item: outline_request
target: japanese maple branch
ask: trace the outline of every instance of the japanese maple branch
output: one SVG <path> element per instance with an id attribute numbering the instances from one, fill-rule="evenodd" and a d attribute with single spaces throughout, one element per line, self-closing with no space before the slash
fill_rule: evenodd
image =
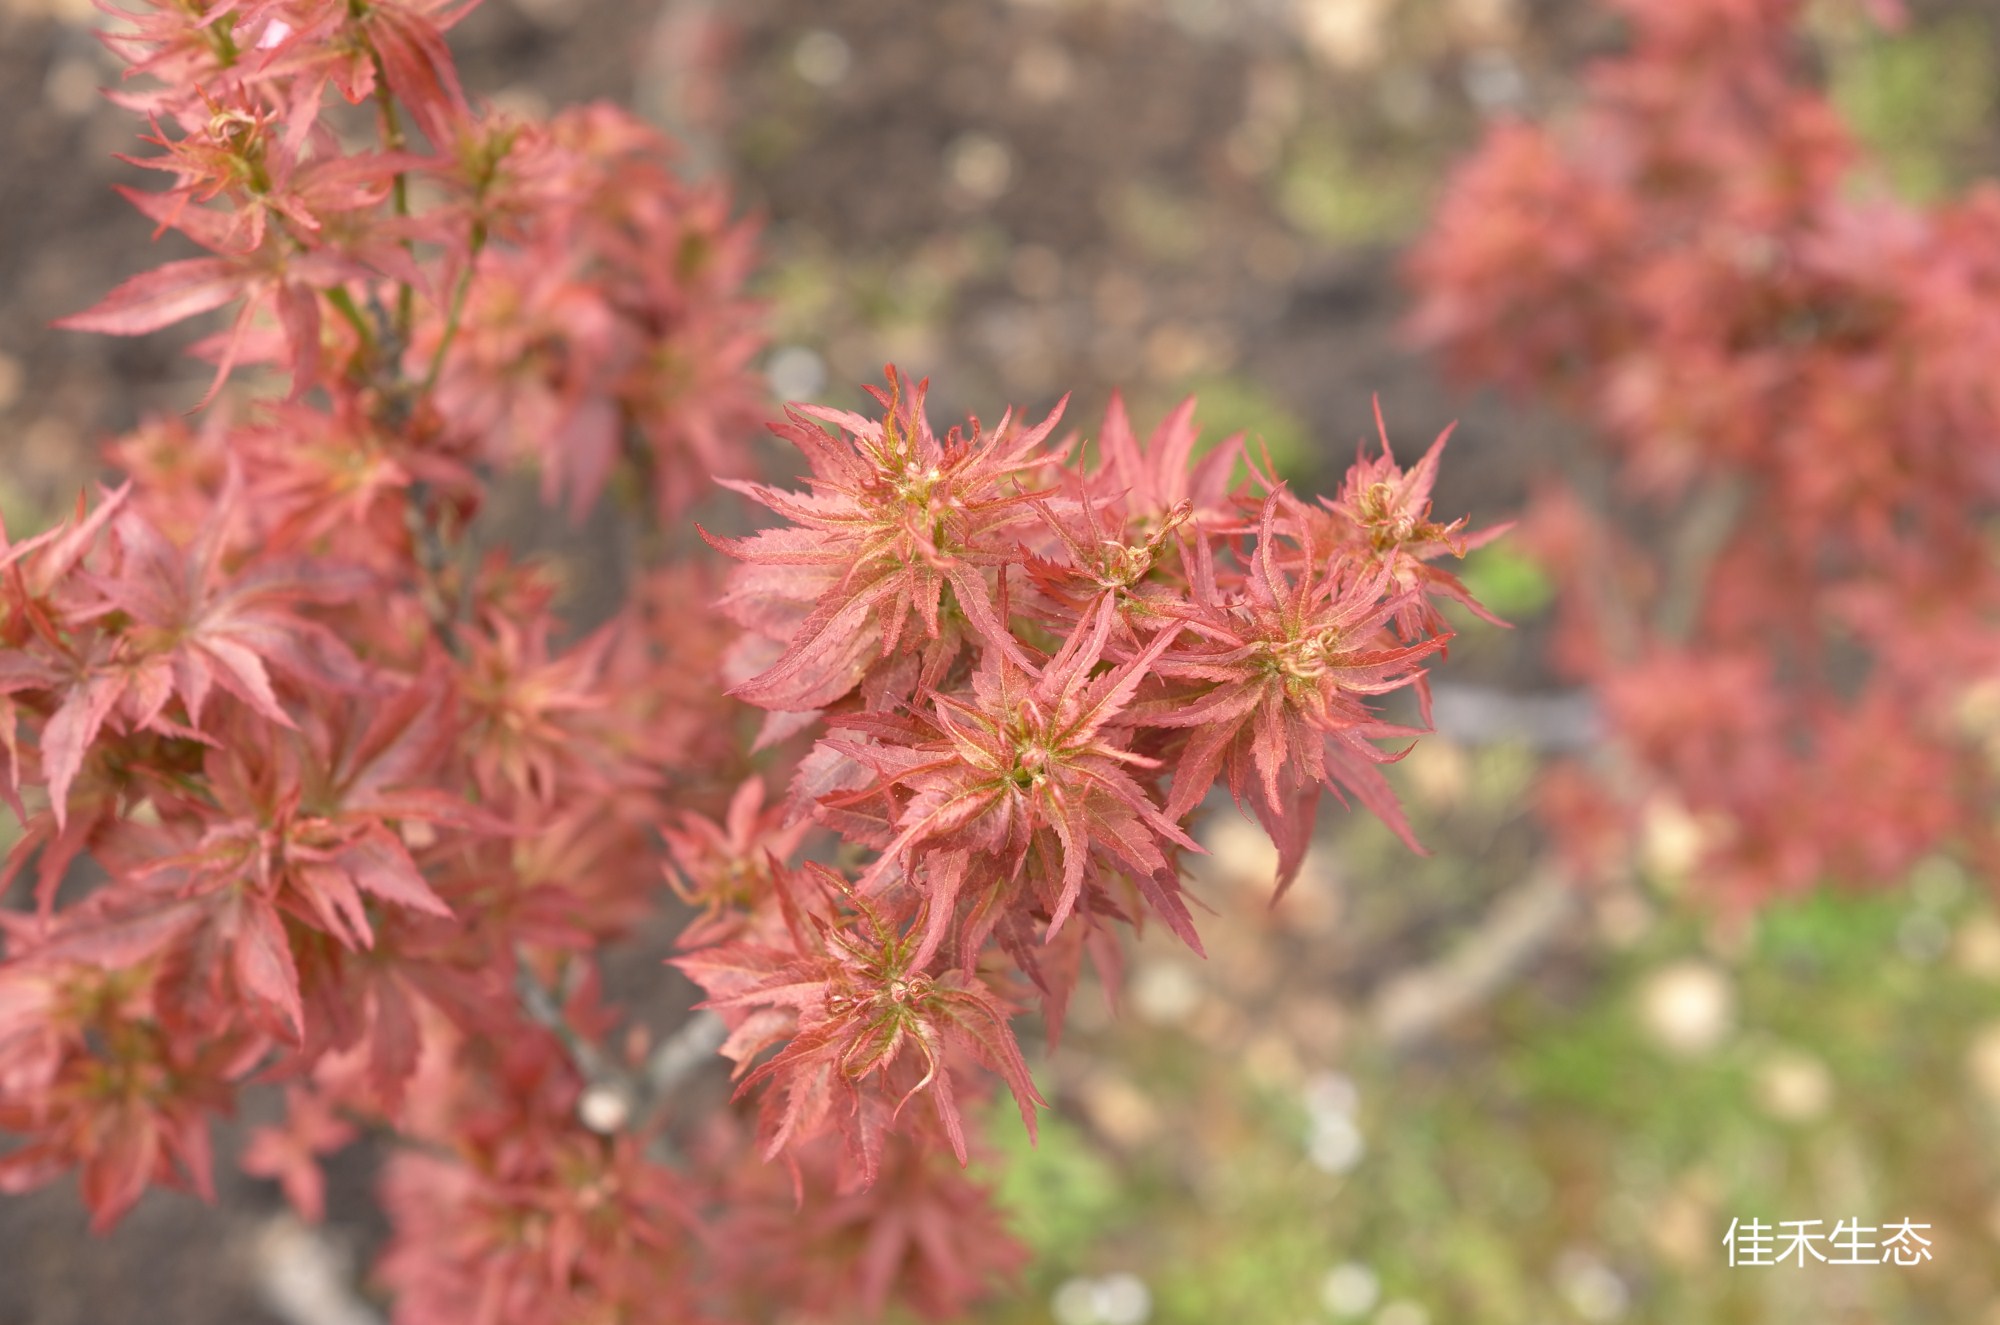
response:
<path id="1" fill-rule="evenodd" d="M 703 1066 L 713 1061 L 727 1033 L 720 1018 L 707 1010 L 696 1010 L 676 1032 L 660 1042 L 637 1069 L 627 1069 L 614 1062 L 597 1044 L 580 1033 L 568 1020 L 553 993 L 541 984 L 524 959 L 518 965 L 517 990 L 528 1015 L 556 1035 L 586 1085 L 579 1102 L 580 1121 L 594 1132 L 611 1133 L 633 1126 L 649 1130 L 659 1119 L 676 1092 Z"/>
<path id="2" fill-rule="evenodd" d="M 590 1082 L 609 1081 L 622 1077 L 623 1073 L 607 1059 L 597 1045 L 577 1031 L 568 1020 L 554 994 L 542 984 L 523 955 L 517 954 L 516 990 L 524 1008 L 534 1020 L 555 1034 L 582 1075 Z"/>
<path id="3" fill-rule="evenodd" d="M 1574 881 L 1552 858 L 1544 858 L 1532 867 L 1527 877 L 1499 898 L 1466 942 L 1438 960 L 1390 979 L 1371 1001 L 1369 1022 L 1376 1038 L 1392 1051 L 1406 1051 L 1426 1041 L 1462 1015 L 1492 998 L 1518 976 L 1567 929 L 1581 910 Z"/>
<path id="4" fill-rule="evenodd" d="M 287 1325 L 382 1325 L 383 1318 L 356 1292 L 351 1259 L 321 1231 L 287 1215 L 271 1220 L 256 1237 L 253 1249 L 253 1277 L 264 1304 Z"/>
<path id="5" fill-rule="evenodd" d="M 431 512 L 428 486 L 421 480 L 414 480 L 406 494 L 405 521 L 418 573 L 418 591 L 428 617 L 441 642 L 454 657 L 464 657 L 464 644 L 460 634 L 460 618 L 468 600 L 463 585 L 455 603 L 447 601 L 444 591 L 445 572 L 451 559 L 438 521 Z"/>
<path id="6" fill-rule="evenodd" d="M 354 331 L 361 345 L 364 362 L 372 361 L 376 354 L 376 338 L 374 330 L 363 316 L 348 290 L 340 286 L 335 286 L 323 292 L 329 303 Z"/>
<path id="7" fill-rule="evenodd" d="M 463 269 L 455 283 L 447 313 L 446 323 L 418 391 L 419 396 L 427 396 L 436 385 L 450 348 L 457 336 L 479 256 L 486 242 L 487 230 L 483 222 L 475 222 L 469 236 L 469 248 Z"/>
<path id="8" fill-rule="evenodd" d="M 1675 528 L 1669 552 L 1668 580 L 1658 611 L 1656 625 L 1662 635 L 1675 642 L 1686 642 L 1696 624 L 1712 566 L 1735 530 L 1749 494 L 1748 482 L 1739 474 L 1725 473 L 1710 477 L 1685 507 Z"/>
<path id="9" fill-rule="evenodd" d="M 384 61 L 378 51 L 370 50 L 376 74 L 376 98 L 381 139 L 385 150 L 391 153 L 402 153 L 406 145 Z M 396 323 L 398 339 L 403 345 L 408 343 L 414 324 L 414 291 L 407 282 L 400 282 L 397 298 Z M 398 170 L 392 178 L 392 199 L 396 216 L 406 219 L 410 214 L 406 173 Z M 404 247 L 414 259 L 414 245 L 405 238 Z"/>
<path id="10" fill-rule="evenodd" d="M 657 1115 L 671 1099 L 676 1090 L 704 1066 L 713 1061 L 727 1036 L 727 1029 L 717 1013 L 703 1009 L 694 1011 L 676 1031 L 653 1049 L 643 1068 L 642 1079 L 646 1089 L 649 1115 Z"/>

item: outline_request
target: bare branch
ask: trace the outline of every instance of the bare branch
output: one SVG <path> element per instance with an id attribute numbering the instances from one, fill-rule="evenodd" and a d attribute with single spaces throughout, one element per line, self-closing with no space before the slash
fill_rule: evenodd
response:
<path id="1" fill-rule="evenodd" d="M 1376 1036 L 1392 1050 L 1408 1050 L 1437 1033 L 1457 1017 L 1495 996 L 1559 936 L 1582 911 L 1573 883 L 1561 868 L 1545 860 L 1534 868 L 1526 879 L 1500 898 L 1467 941 L 1437 962 L 1399 975 L 1387 982 L 1372 1002 L 1368 1019 Z"/>
<path id="2" fill-rule="evenodd" d="M 1741 476 L 1727 473 L 1717 476 L 1700 489 L 1681 514 L 1673 535 L 1668 566 L 1668 583 L 1658 610 L 1657 628 L 1668 640 L 1685 641 L 1693 630 L 1704 597 L 1710 569 L 1728 541 L 1748 500 L 1748 486 Z"/>
<path id="3" fill-rule="evenodd" d="M 600 1134 L 616 1133 L 636 1124 L 647 1128 L 657 1119 L 680 1086 L 705 1064 L 712 1062 L 727 1033 L 720 1018 L 710 1011 L 697 1011 L 674 1033 L 659 1043 L 639 1069 L 628 1069 L 610 1059 L 599 1045 L 581 1035 L 568 1021 L 553 993 L 540 984 L 524 960 L 519 966 L 517 989 L 524 1011 L 558 1037 L 585 1083 L 578 1105 L 578 1117 L 585 1127 Z"/>
<path id="4" fill-rule="evenodd" d="M 701 1010 L 693 1013 L 675 1033 L 656 1046 L 645 1065 L 644 1082 L 647 1097 L 654 1109 L 660 1107 L 689 1076 L 701 1067 L 713 1061 L 726 1037 L 727 1031 L 720 1017 L 712 1011 Z"/>
<path id="5" fill-rule="evenodd" d="M 383 1325 L 382 1317 L 355 1292 L 353 1258 L 320 1231 L 287 1214 L 274 1218 L 258 1231 L 250 1249 L 250 1271 L 256 1290 L 268 1309 L 286 1325 Z"/>
<path id="6" fill-rule="evenodd" d="M 1465 745 L 1484 745 L 1515 741 L 1538 751 L 1574 752 L 1595 747 L 1602 739 L 1601 720 L 1594 697 L 1586 690 L 1517 694 L 1491 687 L 1446 683 L 1433 685 L 1433 725 L 1438 735 Z"/>

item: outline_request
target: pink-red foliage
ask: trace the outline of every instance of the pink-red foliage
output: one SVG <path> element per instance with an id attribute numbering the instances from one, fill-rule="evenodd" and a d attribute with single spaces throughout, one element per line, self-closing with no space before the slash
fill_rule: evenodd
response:
<path id="1" fill-rule="evenodd" d="M 1706 829 L 1699 875 L 1713 894 L 1740 905 L 1829 879 L 1886 882 L 1937 849 L 1991 853 L 1991 678 L 2000 655 L 2000 585 L 1989 532 L 2000 494 L 2000 402 L 1992 372 L 2000 343 L 2000 190 L 1989 183 L 1934 207 L 1896 201 L 1868 172 L 1864 154 L 1805 68 L 1800 0 L 1616 0 L 1632 31 L 1630 52 L 1597 65 L 1574 121 L 1548 128 L 1505 122 L 1458 174 L 1410 268 L 1420 295 L 1414 329 L 1469 375 L 1559 403 L 1590 422 L 1613 464 L 1619 513 L 1550 493 L 1526 534 L 1567 582 L 1560 656 L 1601 691 L 1610 725 L 1639 769 L 1635 796 L 1670 795 Z M 1551 801 L 1600 844 L 1612 805 L 1591 806 L 1571 781 Z M 1674 531 L 1652 556 L 1627 534 L 1635 512 Z"/>
<path id="2" fill-rule="evenodd" d="M 838 1318 L 900 1299 L 933 1315 L 955 1312 L 1021 1259 L 965 1162 L 978 1147 L 973 1106 L 1004 1082 L 1032 1132 L 1040 1100 L 1012 1022 L 1037 997 L 1054 1033 L 1085 955 L 1115 973 L 1121 928 L 1155 918 L 1199 948 L 1180 872 L 1191 816 L 1219 778 L 1266 823 L 1295 873 L 1322 789 L 1354 796 L 1401 828 L 1375 741 L 1414 733 L 1377 715 L 1375 697 L 1413 686 L 1448 637 L 1436 602 L 1471 600 L 1435 560 L 1473 542 L 1427 512 L 1438 447 L 1406 472 L 1387 455 L 1361 459 L 1338 499 L 1311 505 L 1243 467 L 1235 438 L 1199 457 L 1190 401 L 1142 446 L 1114 400 L 1090 470 L 1047 419 L 931 431 L 920 384 L 890 373 L 881 418 L 800 405 L 774 430 L 806 454 L 805 492 L 752 482 L 757 312 L 741 294 L 753 239 L 720 190 L 683 183 L 657 133 L 603 105 L 533 123 L 477 108 L 460 85 L 442 36 L 471 6 L 430 0 L 162 0 L 106 39 L 146 80 L 118 99 L 146 116 L 163 191 L 129 194 L 142 213 L 208 251 L 134 277 L 66 326 L 127 335 L 226 310 L 226 331 L 196 346 L 237 389 L 197 423 L 154 419 L 108 449 L 127 477 L 42 534 L 0 544 L 0 792 L 22 824 L 0 871 L 0 1191 L 75 1172 L 101 1226 L 160 1183 L 210 1190 L 209 1122 L 254 1083 L 283 1083 L 284 1121 L 257 1129 L 240 1159 L 315 1218 L 327 1201 L 321 1163 L 367 1128 L 399 1139 L 382 1192 L 396 1235 L 378 1271 L 408 1325 Z M 470 529 L 505 468 L 520 464 L 576 516 L 619 493 L 655 550 L 716 476 L 783 523 L 712 543 L 739 563 L 644 566 L 610 621 L 582 630 L 553 571 Z M 694 1115 L 673 1057 L 601 998 L 598 955 L 679 896 L 678 966 L 701 986 L 758 1123 Z M 373 109 L 374 142 L 334 132 L 328 92 Z"/>

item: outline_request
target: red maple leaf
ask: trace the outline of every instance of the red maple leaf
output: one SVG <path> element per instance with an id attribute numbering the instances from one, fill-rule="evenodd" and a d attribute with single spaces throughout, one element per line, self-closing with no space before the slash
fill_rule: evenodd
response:
<path id="1" fill-rule="evenodd" d="M 906 795 L 893 817 L 893 837 L 861 886 L 879 890 L 899 862 L 913 878 L 917 857 L 927 862 L 928 926 L 918 955 L 926 959 L 942 941 L 969 876 L 998 883 L 978 902 L 961 947 L 967 961 L 990 929 L 998 901 L 1023 882 L 1046 908 L 1053 937 L 1082 897 L 1093 855 L 1131 876 L 1178 934 L 1199 952 L 1199 942 L 1179 893 L 1170 852 L 1201 849 L 1151 800 L 1130 771 L 1156 769 L 1159 762 L 1129 749 L 1131 727 L 1118 722 L 1151 669 L 1174 641 L 1181 627 L 1172 624 L 1126 663 L 1094 678 L 1116 616 L 1114 599 L 1106 595 L 1038 674 L 996 649 L 984 653 L 968 694 L 934 694 L 932 715 L 918 720 L 850 713 L 834 723 L 876 737 L 872 744 L 832 740 L 826 744 L 876 771 L 879 781 L 859 792 L 829 796 L 822 803 L 835 809 L 879 796 L 892 786 Z"/>
<path id="2" fill-rule="evenodd" d="M 1192 601 L 1184 614 L 1189 634 L 1157 664 L 1157 672 L 1173 681 L 1199 683 L 1191 695 L 1146 704 L 1142 720 L 1152 726 L 1191 729 L 1190 739 L 1179 759 L 1165 813 L 1174 818 L 1191 811 L 1222 772 L 1240 804 L 1248 788 L 1252 808 L 1280 849 L 1280 890 L 1295 876 L 1308 844 L 1321 786 L 1351 791 L 1418 851 L 1392 792 L 1373 765 L 1391 760 L 1370 739 L 1421 732 L 1384 723 L 1366 706 L 1366 699 L 1421 681 L 1420 660 L 1444 648 L 1448 634 L 1400 645 L 1383 628 L 1410 604 L 1417 590 L 1391 591 L 1391 568 L 1358 569 L 1343 560 L 1324 561 L 1307 526 L 1293 572 L 1285 571 L 1277 523 L 1281 491 L 1265 502 L 1257 544 L 1241 594 L 1219 590 L 1212 555 L 1205 542 L 1196 561 Z"/>
<path id="3" fill-rule="evenodd" d="M 791 882 L 816 884 L 825 897 L 789 906 L 788 944 L 735 942 L 677 958 L 673 962 L 710 993 L 706 1006 L 721 1009 L 734 1026 L 723 1052 L 739 1063 L 740 1094 L 769 1081 L 760 1128 L 765 1158 L 831 1130 L 841 1133 L 865 1185 L 872 1183 L 879 1166 L 883 1134 L 911 1099 L 927 1092 L 960 1164 L 967 1160 L 965 1133 L 953 1094 L 951 1056 L 962 1053 L 998 1072 L 1011 1088 L 1031 1135 L 1035 1129 L 1034 1105 L 1043 1105 L 1007 1022 L 1011 1010 L 975 974 L 956 968 L 933 976 L 919 961 L 921 916 L 906 926 L 890 911 L 863 896 L 826 867 L 811 862 Z M 759 1053 L 780 1042 L 785 1047 L 759 1066 L 749 1066 Z"/>
<path id="4" fill-rule="evenodd" d="M 317 1156 L 343 1147 L 357 1135 L 355 1128 L 334 1114 L 326 1097 L 309 1089 L 291 1087 L 286 1090 L 287 1108 L 284 1126 L 256 1128 L 245 1146 L 239 1164 L 246 1173 L 276 1179 L 295 1210 L 308 1222 L 318 1223 L 324 1214 L 325 1181 Z"/>
<path id="5" fill-rule="evenodd" d="M 1021 483 L 1051 459 L 1040 447 L 1061 415 L 1062 404 L 1033 429 L 1015 429 L 1010 413 L 990 435 L 973 419 L 969 438 L 953 428 L 942 441 L 933 434 L 922 408 L 927 379 L 905 395 L 903 381 L 890 369 L 891 392 L 869 388 L 887 412 L 880 422 L 824 407 L 791 407 L 791 423 L 773 429 L 800 447 L 812 469 L 809 493 L 789 493 L 757 483 L 723 482 L 794 522 L 739 540 L 704 534 L 715 547 L 748 563 L 734 578 L 723 604 L 742 625 L 787 642 L 774 663 L 730 692 L 760 707 L 791 712 L 821 708 L 854 690 L 876 658 L 888 659 L 902 648 L 913 614 L 931 645 L 924 658 L 923 674 L 938 678 L 959 649 L 959 634 L 947 629 L 947 602 L 986 646 L 1025 658 L 998 613 L 985 574 L 1014 558 L 999 533 L 1029 516 L 1025 505 L 1041 495 Z M 841 435 L 824 432 L 816 422 L 832 423 Z"/>

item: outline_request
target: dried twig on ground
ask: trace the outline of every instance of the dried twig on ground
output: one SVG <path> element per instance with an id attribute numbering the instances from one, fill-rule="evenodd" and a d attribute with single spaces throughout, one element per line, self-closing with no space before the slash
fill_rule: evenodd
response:
<path id="1" fill-rule="evenodd" d="M 383 1325 L 383 1318 L 359 1296 L 351 1284 L 354 1278 L 353 1258 L 335 1245 L 321 1229 L 310 1227 L 289 1214 L 274 1217 L 257 1232 L 250 1248 L 250 1271 L 257 1291 L 267 1308 L 286 1325 Z"/>
<path id="2" fill-rule="evenodd" d="M 1368 1019 L 1375 1036 L 1391 1050 L 1407 1050 L 1434 1035 L 1460 1015 L 1490 999 L 1545 951 L 1583 910 L 1573 883 L 1559 867 L 1545 861 L 1496 902 L 1468 939 L 1443 958 L 1390 979 L 1372 1001 Z"/>

